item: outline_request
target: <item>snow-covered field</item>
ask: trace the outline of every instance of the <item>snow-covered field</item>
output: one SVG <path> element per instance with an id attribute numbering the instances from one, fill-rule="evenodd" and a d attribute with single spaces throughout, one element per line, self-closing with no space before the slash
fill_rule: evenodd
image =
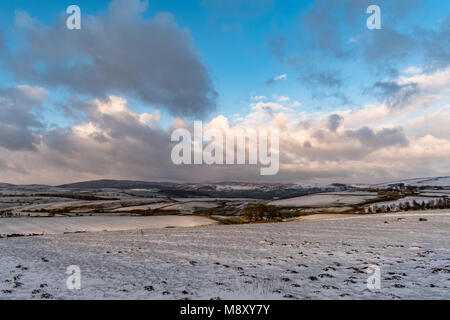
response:
<path id="1" fill-rule="evenodd" d="M 119 217 L 109 216 L 103 217 L 95 216 L 85 216 L 81 217 L 53 217 L 39 218 L 35 217 L 15 218 L 6 218 L 0 219 L 0 235 L 17 234 L 23 235 L 36 234 L 55 234 L 81 232 L 116 231 L 150 229 L 172 227 L 190 227 L 215 224 L 213 220 L 206 218 L 194 216 L 148 216 L 150 217 L 132 216 Z"/>
<path id="2" fill-rule="evenodd" d="M 435 196 L 440 197 L 445 196 L 450 197 L 450 189 L 444 190 L 446 189 L 436 190 L 431 189 L 429 190 L 422 190 L 420 194 L 422 196 Z"/>
<path id="3" fill-rule="evenodd" d="M 15 202 L 11 201 L 8 202 L 9 198 L 4 199 L 0 199 L 0 208 L 12 211 L 15 215 L 22 216 L 27 216 L 31 213 L 43 212 L 43 213 L 54 210 L 59 210 L 74 213 L 78 212 L 83 213 L 93 212 L 98 209 L 106 210 L 112 212 L 117 212 L 117 210 L 126 207 L 131 207 L 157 204 L 162 202 L 162 200 L 150 198 L 138 199 L 107 200 L 85 201 L 65 199 L 63 201 L 58 198 L 45 198 L 41 199 L 33 197 L 25 197 L 20 200 Z"/>
<path id="4" fill-rule="evenodd" d="M 287 223 L 225 226 L 221 225 L 187 228 L 155 229 L 111 232 L 94 232 L 78 234 L 64 234 L 35 237 L 0 239 L 0 298 L 67 299 L 208 299 L 213 298 L 284 299 L 450 299 L 450 210 L 440 210 L 389 214 L 330 216 Z M 381 267 L 381 290 L 371 292 L 365 285 L 369 275 L 364 271 L 370 263 Z M 81 270 L 81 290 L 69 291 L 66 286 L 66 267 L 77 264 Z"/>
<path id="5" fill-rule="evenodd" d="M 168 206 L 162 209 L 163 211 L 166 210 L 177 210 L 183 213 L 192 213 L 197 209 L 207 209 L 216 208 L 218 205 L 215 203 L 210 201 L 208 202 L 193 201 L 191 202 L 186 202 L 175 204 L 171 206 Z"/>
<path id="6" fill-rule="evenodd" d="M 159 209 L 165 207 L 173 205 L 166 202 L 161 202 L 159 203 L 151 204 L 138 206 L 122 207 L 111 211 L 114 212 L 128 212 L 135 211 L 137 212 L 142 211 Z"/>
<path id="7" fill-rule="evenodd" d="M 351 205 L 363 203 L 368 200 L 370 200 L 378 198 L 377 193 L 365 192 L 334 192 L 332 193 L 326 193 L 316 194 L 310 195 L 287 199 L 273 201 L 268 204 L 271 205 L 278 206 L 297 207 L 327 207 L 343 205 Z"/>

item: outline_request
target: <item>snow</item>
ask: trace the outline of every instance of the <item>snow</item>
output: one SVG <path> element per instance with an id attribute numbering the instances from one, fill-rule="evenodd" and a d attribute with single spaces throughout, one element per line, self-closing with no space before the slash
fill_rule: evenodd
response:
<path id="1" fill-rule="evenodd" d="M 160 216 L 138 217 L 116 217 L 112 216 L 102 217 L 93 217 L 85 216 L 83 217 L 75 217 L 29 218 L 4 218 L 0 219 L 0 235 L 17 234 L 22 234 L 26 235 L 33 234 L 55 234 L 79 232 L 115 231 L 124 230 L 151 229 L 157 228 L 174 227 L 189 227 L 213 224 L 216 222 L 207 218 L 192 216 Z"/>
<path id="2" fill-rule="evenodd" d="M 443 193 L 437 192 L 424 192 L 419 194 L 422 196 L 429 197 L 450 197 L 450 193 L 441 192 Z"/>
<path id="3" fill-rule="evenodd" d="M 411 185 L 428 186 L 432 186 L 439 187 L 450 186 L 450 177 L 439 177 L 435 178 L 431 178 L 420 180 L 419 181 L 413 183 L 411 182 L 407 183 Z"/>
<path id="4" fill-rule="evenodd" d="M 50 204 L 59 203 L 66 202 L 64 203 L 72 202 L 74 199 L 56 197 L 15 197 L 11 196 L 11 197 L 0 198 L 0 208 L 13 208 L 17 207 L 17 208 L 32 204 L 34 205 L 41 204 Z"/>
<path id="5" fill-rule="evenodd" d="M 111 211 L 114 212 L 124 212 L 139 211 L 154 210 L 168 206 L 172 205 L 171 203 L 163 202 L 159 203 L 151 204 L 136 206 L 124 207 L 113 210 Z"/>
<path id="6" fill-rule="evenodd" d="M 259 186 L 249 185 L 241 185 L 235 184 L 237 185 L 218 185 L 216 186 L 216 190 L 220 191 L 227 190 L 236 190 L 241 191 L 254 190 L 259 188 Z"/>
<path id="7" fill-rule="evenodd" d="M 196 208 L 206 209 L 209 208 L 215 208 L 219 205 L 214 201 L 184 201 L 182 202 L 164 202 L 147 205 L 127 207 L 125 207 L 113 210 L 113 212 L 123 212 L 140 211 L 162 209 L 160 210 L 167 211 L 176 210 L 182 213 L 190 214 L 194 212 Z"/>
<path id="8" fill-rule="evenodd" d="M 426 190 L 422 190 L 422 192 L 434 193 L 438 193 L 449 194 L 450 196 L 450 189 L 424 189 Z"/>
<path id="9" fill-rule="evenodd" d="M 190 202 L 194 201 L 201 202 L 205 202 L 224 201 L 235 202 L 246 201 L 250 201 L 254 202 L 259 200 L 252 198 L 222 198 L 212 197 L 208 198 L 206 197 L 198 198 L 195 197 L 191 198 L 172 198 L 172 200 L 180 202 Z"/>
<path id="10" fill-rule="evenodd" d="M 182 299 L 208 299 L 217 297 L 224 299 L 450 299 L 449 261 L 450 253 L 450 210 L 431 211 L 389 214 L 328 216 L 287 223 L 197 227 L 173 229 L 152 229 L 142 231 L 99 232 L 19 238 L 0 239 L 0 299 Z M 66 288 L 66 267 L 77 264 L 81 269 L 81 290 L 71 291 Z M 381 290 L 371 292 L 366 286 L 368 275 L 365 270 L 370 263 L 381 267 Z"/>
<path id="11" fill-rule="evenodd" d="M 369 185 L 367 186 L 372 186 L 385 187 L 391 184 L 395 184 L 404 183 L 405 185 L 414 186 L 424 186 L 439 187 L 443 187 L 450 186 L 450 176 L 446 176 L 444 177 L 419 178 L 409 179 L 392 182 L 374 185 Z"/>
<path id="12" fill-rule="evenodd" d="M 353 205 L 363 203 L 368 200 L 374 199 L 378 198 L 377 193 L 343 192 L 336 192 L 334 193 L 328 193 L 316 194 L 286 199 L 269 202 L 269 205 L 279 206 L 294 207 L 322 207 L 338 205 Z"/>
<path id="13" fill-rule="evenodd" d="M 95 209 L 101 208 L 106 211 L 116 212 L 133 210 L 134 207 L 152 207 L 154 203 L 156 207 L 161 204 L 161 199 L 146 198 L 140 199 L 130 198 L 132 199 L 112 200 L 105 200 L 85 201 L 69 199 L 51 198 L 45 198 L 41 199 L 33 197 L 26 197 L 16 203 L 10 202 L 10 205 L 3 206 L 2 203 L 5 199 L 0 200 L 0 207 L 7 208 L 17 215 L 28 215 L 30 212 L 56 210 L 63 210 L 72 212 L 85 213 L 95 211 Z"/>
<path id="14" fill-rule="evenodd" d="M 165 207 L 161 210 L 177 210 L 183 213 L 192 213 L 194 212 L 196 208 L 203 209 L 215 208 L 218 207 L 218 204 L 214 202 L 208 202 L 193 201 L 189 202 L 177 203 L 170 206 Z"/>
<path id="15" fill-rule="evenodd" d="M 428 189 L 426 190 L 422 190 L 420 194 L 422 196 L 430 196 L 441 197 L 445 196 L 450 197 L 450 190 L 441 189 L 441 190 Z"/>

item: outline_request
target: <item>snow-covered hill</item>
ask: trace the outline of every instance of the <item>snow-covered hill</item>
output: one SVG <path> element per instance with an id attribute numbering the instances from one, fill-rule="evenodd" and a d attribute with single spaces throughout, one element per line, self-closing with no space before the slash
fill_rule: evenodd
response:
<path id="1" fill-rule="evenodd" d="M 432 177 L 420 178 L 408 179 L 390 182 L 388 183 L 377 184 L 374 186 L 381 187 L 387 187 L 391 185 L 393 185 L 404 184 L 405 186 L 432 187 L 450 187 L 450 176 L 444 176 L 442 177 Z"/>

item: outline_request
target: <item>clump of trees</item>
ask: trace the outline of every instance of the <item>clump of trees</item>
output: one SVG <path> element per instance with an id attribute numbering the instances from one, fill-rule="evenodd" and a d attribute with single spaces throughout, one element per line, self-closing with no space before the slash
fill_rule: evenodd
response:
<path id="1" fill-rule="evenodd" d="M 13 217 L 15 216 L 11 210 L 5 210 L 0 212 L 0 217 L 3 218 L 8 218 Z"/>
<path id="2" fill-rule="evenodd" d="M 296 212 L 292 212 L 281 209 L 280 207 L 261 204 L 248 204 L 243 210 L 242 215 L 251 222 L 276 221 L 280 221 L 283 219 L 289 218 L 295 216 L 297 216 Z"/>
<path id="3" fill-rule="evenodd" d="M 450 199 L 445 197 L 437 199 L 433 199 L 426 201 L 418 202 L 414 199 L 412 202 L 408 201 L 396 203 L 392 203 L 388 205 L 384 205 L 380 206 L 376 205 L 370 206 L 368 209 L 368 213 L 384 213 L 396 211 L 411 211 L 424 210 L 441 209 L 445 209 L 450 208 Z"/>

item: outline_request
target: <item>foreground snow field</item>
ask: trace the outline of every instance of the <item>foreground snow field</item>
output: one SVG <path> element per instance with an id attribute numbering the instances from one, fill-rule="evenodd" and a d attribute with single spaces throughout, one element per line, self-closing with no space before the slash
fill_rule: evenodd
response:
<path id="1" fill-rule="evenodd" d="M 450 299 L 450 210 L 433 211 L 351 216 L 327 216 L 321 219 L 308 219 L 287 223 L 225 226 L 221 225 L 187 228 L 156 229 L 125 231 L 51 235 L 35 237 L 0 239 L 0 299 L 30 298 L 37 299 L 209 299 L 213 298 L 230 299 L 331 299 L 374 299 Z M 368 264 L 375 264 L 381 267 L 381 290 L 370 292 L 365 285 L 369 275 L 364 271 Z M 71 291 L 66 288 L 66 268 L 71 265 L 78 265 L 81 270 L 81 290 Z"/>
<path id="2" fill-rule="evenodd" d="M 0 235 L 17 234 L 25 235 L 34 234 L 54 234 L 84 232 L 113 231 L 121 231 L 141 229 L 148 229 L 174 227 L 190 227 L 216 224 L 213 220 L 206 218 L 195 216 L 151 216 L 147 217 L 139 216 L 132 217 L 128 216 L 120 217 L 108 216 L 104 217 L 94 216 L 83 216 L 81 217 L 42 217 L 6 218 L 0 219 Z"/>

